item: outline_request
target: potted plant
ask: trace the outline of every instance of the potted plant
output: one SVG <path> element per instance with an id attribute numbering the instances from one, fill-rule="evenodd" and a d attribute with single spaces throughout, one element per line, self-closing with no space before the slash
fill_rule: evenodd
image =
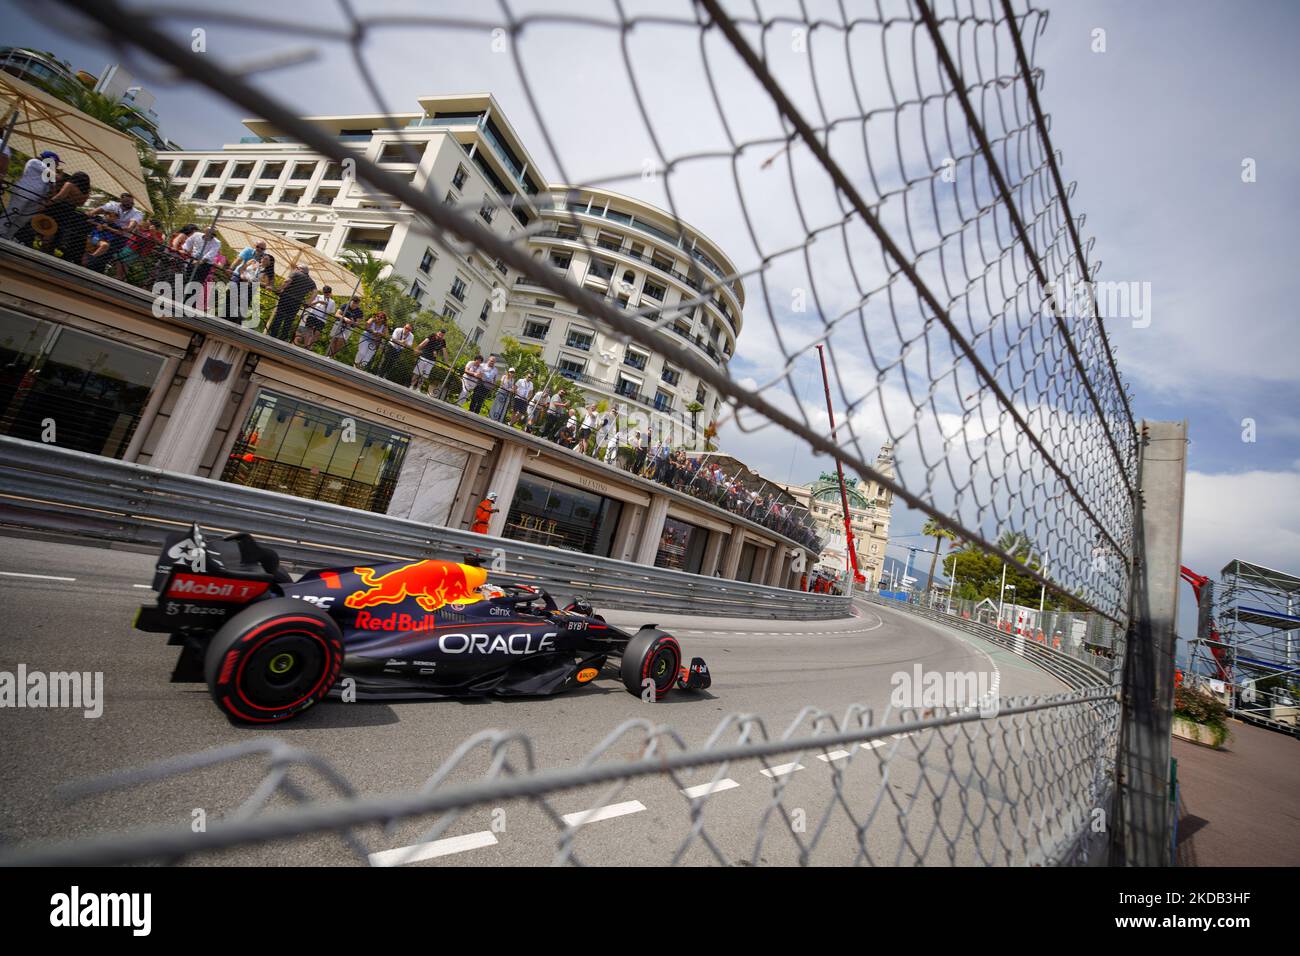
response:
<path id="1" fill-rule="evenodd" d="M 1226 719 L 1227 707 L 1218 697 L 1208 691 L 1181 683 L 1175 689 L 1174 713 L 1172 731 L 1174 736 L 1220 749 L 1230 737 Z"/>

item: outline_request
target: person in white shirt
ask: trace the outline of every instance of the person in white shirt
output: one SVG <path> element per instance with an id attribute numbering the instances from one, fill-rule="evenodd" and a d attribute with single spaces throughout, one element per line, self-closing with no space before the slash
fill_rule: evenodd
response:
<path id="1" fill-rule="evenodd" d="M 409 351 L 413 354 L 414 344 L 414 336 L 412 324 L 408 322 L 394 330 L 386 346 L 385 355 L 377 374 L 381 376 L 386 376 L 390 370 L 395 366 L 403 353 Z"/>
<path id="2" fill-rule="evenodd" d="M 517 424 L 521 419 L 526 417 L 532 407 L 530 400 L 533 394 L 535 387 L 530 373 L 526 373 L 523 378 L 517 381 L 515 387 L 515 394 L 507 419 L 509 424 Z"/>
<path id="3" fill-rule="evenodd" d="M 324 286 L 304 311 L 294 343 L 309 349 L 313 347 L 321 336 L 328 320 L 335 313 L 336 305 L 331 295 L 332 291 L 331 286 Z"/>
<path id="4" fill-rule="evenodd" d="M 27 225 L 49 194 L 61 162 L 56 152 L 45 150 L 37 157 L 27 161 L 20 176 L 10 188 L 8 204 L 0 221 L 0 238 L 13 238 L 21 228 Z"/>
<path id="5" fill-rule="evenodd" d="M 466 364 L 462 378 L 462 388 L 456 404 L 461 404 L 472 393 L 479 381 L 483 360 L 482 355 L 476 355 Z"/>
<path id="6" fill-rule="evenodd" d="M 500 374 L 500 370 L 497 365 L 497 358 L 494 354 L 489 356 L 487 362 L 479 369 L 479 380 L 470 397 L 469 410 L 474 413 L 478 414 L 482 404 L 494 386 Z"/>
<path id="7" fill-rule="evenodd" d="M 215 234 L 215 226 L 210 226 L 201 232 L 196 232 L 182 245 L 182 250 L 190 260 L 186 270 L 185 279 L 186 284 L 193 283 L 201 285 L 205 282 L 215 260 L 221 251 L 221 245 Z"/>
<path id="8" fill-rule="evenodd" d="M 551 396 L 548 388 L 544 387 L 536 392 L 528 404 L 527 411 L 527 425 L 530 429 L 538 427 L 540 422 L 544 422 L 544 418 Z"/>
<path id="9" fill-rule="evenodd" d="M 615 463 L 620 443 L 619 440 L 619 433 L 615 430 L 610 430 L 606 439 L 605 443 L 604 462 L 611 465 Z"/>
<path id="10" fill-rule="evenodd" d="M 135 207 L 134 197 L 129 193 L 123 193 L 118 200 L 107 202 L 93 211 L 91 215 L 106 213 L 116 217 L 116 227 L 123 232 L 133 232 L 139 224 L 143 222 L 143 212 Z"/>

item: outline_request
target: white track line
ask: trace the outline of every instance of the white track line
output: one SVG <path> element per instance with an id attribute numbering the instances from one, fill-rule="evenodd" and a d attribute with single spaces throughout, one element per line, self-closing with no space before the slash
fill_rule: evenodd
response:
<path id="1" fill-rule="evenodd" d="M 771 778 L 788 775 L 794 772 L 804 769 L 803 765 L 796 763 L 790 763 L 777 766 L 770 769 L 764 769 L 760 771 L 762 774 Z"/>
<path id="2" fill-rule="evenodd" d="M 872 750 L 877 749 L 886 745 L 887 741 L 883 739 L 878 739 L 861 743 L 861 748 L 867 750 Z"/>
<path id="3" fill-rule="evenodd" d="M 144 589 L 153 590 L 152 585 L 133 584 L 132 587 L 138 589 Z"/>
<path id="4" fill-rule="evenodd" d="M 638 801 L 633 800 L 624 802 L 564 815 L 562 818 L 567 825 L 575 827 L 633 813 L 644 811 L 646 807 Z"/>
<path id="5" fill-rule="evenodd" d="M 818 759 L 827 762 L 844 759 L 850 756 L 850 752 L 843 750 L 838 750 L 823 754 L 818 754 Z"/>
<path id="6" fill-rule="evenodd" d="M 739 783 L 729 778 L 725 778 L 718 781 L 690 787 L 682 788 L 680 792 L 692 799 L 739 787 Z"/>
<path id="7" fill-rule="evenodd" d="M 67 582 L 75 582 L 77 578 L 60 576 L 39 574 L 11 572 L 0 572 L 0 576 L 29 579 L 49 580 Z"/>
<path id="8" fill-rule="evenodd" d="M 493 845 L 498 843 L 496 836 L 487 830 L 373 853 L 369 854 L 369 862 L 376 867 L 388 867 L 417 862 Z"/>

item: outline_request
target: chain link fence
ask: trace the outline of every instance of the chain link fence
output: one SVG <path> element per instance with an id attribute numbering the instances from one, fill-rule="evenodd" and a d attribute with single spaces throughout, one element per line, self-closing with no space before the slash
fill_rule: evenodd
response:
<path id="1" fill-rule="evenodd" d="M 249 11 L 61 0 L 69 26 L 109 44 L 146 81 L 206 88 L 292 142 L 354 169 L 368 194 L 400 205 L 450 255 L 479 252 L 623 338 L 665 356 L 725 397 L 721 436 L 740 443 L 760 430 L 841 464 L 1053 590 L 1066 593 L 1115 630 L 1127 627 L 1135 538 L 1137 431 L 1092 288 L 1099 270 L 1050 139 L 1035 52 L 1047 15 L 1006 0 L 772 7 L 699 0 L 675 4 L 487 5 L 382 12 L 341 0 L 304 18 Z M 381 863 L 414 861 L 449 834 L 505 841 L 476 814 L 498 808 L 542 815 L 554 828 L 553 862 L 1078 863 L 1098 858 L 1112 792 L 1120 709 L 1114 681 L 1053 697 L 895 711 L 853 706 L 840 718 L 813 706 L 780 735 L 754 715 L 729 715 L 704 745 L 692 748 L 669 728 L 642 718 L 620 725 L 575 768 L 537 769 L 525 734 L 488 732 L 469 739 L 418 791 L 363 797 L 319 759 L 272 741 L 182 758 L 91 786 L 120 787 L 252 758 L 268 762 L 246 802 L 201 834 L 179 829 L 10 853 L 17 862 L 137 862 L 329 833 L 358 858 Z M 194 31 L 257 38 L 272 65 L 294 59 L 285 45 L 310 42 L 397 136 L 413 120 L 387 93 L 403 45 L 449 37 L 506 58 L 513 123 L 536 136 L 546 180 L 534 195 L 524 172 L 468 208 L 416 188 L 307 115 L 339 112 L 269 73 L 193 46 Z M 720 274 L 698 255 L 683 226 L 659 240 L 684 258 L 693 293 L 671 302 L 621 303 L 610 287 L 558 272 L 531 252 L 534 239 L 560 222 L 589 257 L 599 254 L 599 225 L 574 196 L 591 188 L 624 189 L 692 222 L 730 223 L 735 269 Z M 744 349 L 727 365 L 710 362 L 668 331 L 677 318 L 743 294 Z M 588 844 L 589 809 L 635 794 L 661 810 L 667 836 L 649 849 Z M 1065 647 L 1101 648 L 1113 630 L 1059 616 L 1041 623 Z M 593 149 L 579 101 L 621 93 L 617 117 Z M 804 374 L 823 345 L 842 422 L 832 434 L 819 390 Z M 579 50 L 602 70 L 601 90 L 567 62 Z M 764 789 L 750 785 L 717 790 L 746 766 L 759 773 Z M 876 448 L 892 442 L 894 472 L 877 468 Z M 299 771 L 314 772 L 315 792 L 305 790 Z M 998 546 L 1008 531 L 1028 545 Z"/>

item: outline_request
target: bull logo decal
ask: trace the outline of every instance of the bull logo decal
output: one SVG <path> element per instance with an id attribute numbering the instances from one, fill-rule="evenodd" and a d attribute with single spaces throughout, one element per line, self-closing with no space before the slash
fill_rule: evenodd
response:
<path id="1" fill-rule="evenodd" d="M 344 603 L 348 608 L 360 609 L 385 604 L 395 604 L 412 597 L 423 610 L 431 612 L 448 604 L 470 604 L 483 599 L 476 590 L 486 582 L 487 571 L 482 568 L 445 561 L 425 560 L 402 566 L 383 574 L 377 574 L 374 568 L 358 567 L 354 569 L 368 590 L 354 592 L 345 599 Z"/>

